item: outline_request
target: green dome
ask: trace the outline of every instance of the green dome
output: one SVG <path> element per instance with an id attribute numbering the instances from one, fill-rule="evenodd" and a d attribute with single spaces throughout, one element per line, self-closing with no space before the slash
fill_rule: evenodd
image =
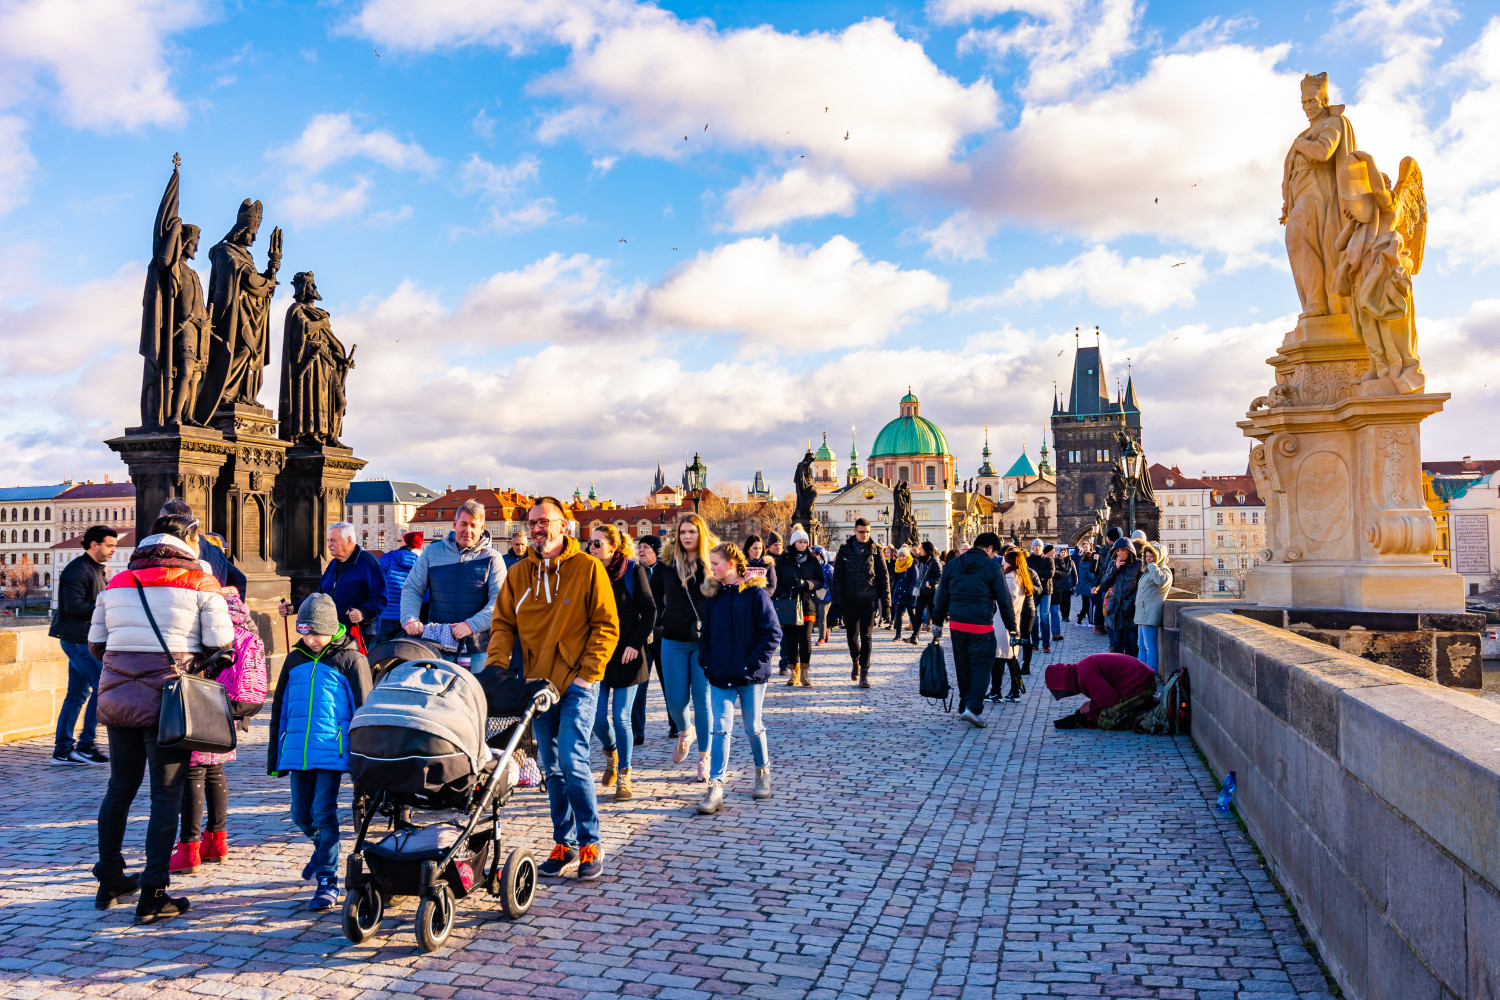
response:
<path id="1" fill-rule="evenodd" d="M 901 399 L 900 403 L 915 403 L 919 402 L 918 398 L 911 392 L 909 387 L 908 393 Z"/>
<path id="2" fill-rule="evenodd" d="M 873 459 L 897 456 L 935 455 L 944 456 L 950 454 L 949 447 L 943 432 L 931 421 L 918 415 L 900 416 L 889 422 L 878 434 L 869 457 Z"/>
<path id="3" fill-rule="evenodd" d="M 825 432 L 821 446 L 818 448 L 814 457 L 816 461 L 836 461 L 836 457 L 827 444 L 827 437 Z"/>

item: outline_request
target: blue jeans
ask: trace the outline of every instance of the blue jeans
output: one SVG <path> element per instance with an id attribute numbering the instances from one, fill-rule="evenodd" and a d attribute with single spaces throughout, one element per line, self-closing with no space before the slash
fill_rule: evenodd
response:
<path id="1" fill-rule="evenodd" d="M 605 752 L 617 751 L 619 755 L 618 767 L 623 770 L 631 768 L 631 756 L 634 742 L 631 726 L 632 709 L 638 692 L 638 685 L 633 685 L 623 688 L 608 688 L 601 683 L 593 725 L 593 734 L 599 738 Z"/>
<path id="2" fill-rule="evenodd" d="M 768 767 L 768 748 L 763 719 L 763 708 L 767 683 L 752 683 L 729 688 L 710 686 L 707 693 L 712 723 L 709 780 L 723 782 L 727 770 L 736 702 L 742 712 L 745 729 L 749 736 L 756 767 Z"/>
<path id="3" fill-rule="evenodd" d="M 95 748 L 98 687 L 103 664 L 94 658 L 85 644 L 62 641 L 61 646 L 68 660 L 68 686 L 59 714 L 56 730 L 54 753 L 65 754 L 75 748 L 74 731 L 80 709 L 83 709 L 83 729 L 76 743 L 77 749 L 84 750 Z"/>
<path id="4" fill-rule="evenodd" d="M 312 866 L 317 877 L 337 877 L 340 848 L 340 822 L 338 812 L 338 800 L 343 772 L 327 769 L 290 770 L 291 814 L 294 824 L 313 841 Z"/>
<path id="5" fill-rule="evenodd" d="M 1032 640 L 1034 644 L 1038 644 L 1042 647 L 1050 647 L 1052 634 L 1049 630 L 1051 623 L 1050 613 L 1052 605 L 1052 594 L 1038 594 L 1036 598 L 1036 613 L 1033 621 Z"/>
<path id="6" fill-rule="evenodd" d="M 1059 635 L 1063 634 L 1062 623 L 1063 625 L 1063 617 L 1061 607 L 1052 595 L 1048 595 L 1050 607 L 1050 622 L 1053 635 Z"/>
<path id="7" fill-rule="evenodd" d="M 664 639 L 662 643 L 661 662 L 668 712 L 674 725 L 681 731 L 686 731 L 686 709 L 690 697 L 692 703 L 696 744 L 700 754 L 709 751 L 710 714 L 709 709 L 709 687 L 706 675 L 698 659 L 699 648 L 697 642 L 686 642 Z"/>
<path id="8" fill-rule="evenodd" d="M 590 765 L 589 736 L 595 716 L 601 683 L 585 688 L 572 684 L 562 693 L 560 701 L 545 713 L 533 718 L 533 733 L 538 745 L 538 754 L 545 777 L 552 821 L 554 843 L 581 847 L 600 841 L 600 826 L 593 777 Z"/>
<path id="9" fill-rule="evenodd" d="M 1137 635 L 1140 654 L 1139 658 L 1154 671 L 1159 670 L 1159 626 L 1137 625 Z"/>

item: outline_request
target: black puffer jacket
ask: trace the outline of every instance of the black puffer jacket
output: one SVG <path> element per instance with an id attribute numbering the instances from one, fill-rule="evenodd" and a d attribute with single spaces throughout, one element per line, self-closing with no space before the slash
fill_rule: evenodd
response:
<path id="1" fill-rule="evenodd" d="M 997 608 L 1008 633 L 1015 633 L 1017 629 L 1015 610 L 1000 562 L 981 549 L 973 548 L 951 561 L 944 567 L 935 600 L 932 617 L 933 627 L 938 629 L 949 617 L 956 623 L 975 625 L 992 625 Z"/>
<path id="2" fill-rule="evenodd" d="M 701 589 L 705 576 L 704 567 L 700 565 L 692 576 L 688 587 L 684 587 L 675 565 L 663 562 L 654 582 L 654 597 L 660 611 L 658 617 L 663 639 L 696 643 L 699 638 L 699 624 L 702 620 L 704 600 Z"/>
<path id="3" fill-rule="evenodd" d="M 1026 558 L 1028 567 L 1035 573 L 1040 585 L 1037 596 L 1053 594 L 1053 582 L 1057 567 L 1055 560 L 1051 556 L 1033 553 L 1027 553 Z"/>
<path id="4" fill-rule="evenodd" d="M 821 564 L 811 550 L 799 554 L 792 548 L 777 558 L 775 572 L 776 586 L 772 595 L 775 599 L 784 599 L 796 595 L 801 597 L 801 607 L 804 614 L 812 614 L 816 607 L 815 592 L 824 586 Z"/>
<path id="5" fill-rule="evenodd" d="M 878 604 L 886 607 L 890 606 L 890 575 L 880 547 L 872 539 L 863 543 L 851 538 L 840 545 L 835 558 L 834 583 L 835 597 L 845 609 L 860 604 Z"/>
<path id="6" fill-rule="evenodd" d="M 605 670 L 604 683 L 608 688 L 620 688 L 637 685 L 649 679 L 645 647 L 649 643 L 656 619 L 656 607 L 649 574 L 644 566 L 631 560 L 620 580 L 611 582 L 619 618 L 619 641 Z M 628 664 L 621 661 L 625 650 L 634 648 L 638 652 L 636 658 Z M 626 577 L 630 577 L 632 581 L 628 586 Z"/>
<path id="7" fill-rule="evenodd" d="M 1053 557 L 1056 568 L 1053 591 L 1054 595 L 1072 595 L 1077 583 L 1077 576 L 1076 567 L 1064 548 L 1060 553 L 1055 552 Z"/>

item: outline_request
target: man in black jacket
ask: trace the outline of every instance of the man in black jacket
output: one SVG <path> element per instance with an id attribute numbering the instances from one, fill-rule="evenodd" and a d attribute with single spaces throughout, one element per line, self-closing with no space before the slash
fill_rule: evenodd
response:
<path id="1" fill-rule="evenodd" d="M 117 543 L 117 531 L 105 525 L 93 525 L 80 538 L 86 554 L 72 560 L 59 574 L 57 582 L 57 607 L 48 634 L 58 640 L 68 660 L 68 688 L 59 713 L 51 763 L 57 765 L 108 764 L 108 758 L 95 744 L 98 686 L 103 664 L 89 652 L 87 639 L 96 598 L 106 584 L 104 565 L 111 558 Z M 84 711 L 83 729 L 75 744 L 74 729 L 80 709 Z"/>
<path id="2" fill-rule="evenodd" d="M 951 618 L 953 656 L 962 707 L 960 717 L 976 728 L 985 727 L 982 716 L 985 695 L 990 685 L 990 672 L 998 649 L 994 623 L 997 610 L 1008 633 L 1014 633 L 1017 628 L 1014 606 L 996 555 L 1004 546 L 995 532 L 983 532 L 976 537 L 972 548 L 952 560 L 944 567 L 934 603 L 932 632 L 934 641 L 939 640 L 944 620 Z"/>
<path id="3" fill-rule="evenodd" d="M 1049 653 L 1053 635 L 1050 619 L 1054 579 L 1057 568 L 1052 556 L 1044 553 L 1044 543 L 1038 538 L 1033 541 L 1030 552 L 1026 557 L 1027 566 L 1036 574 L 1040 585 L 1036 595 L 1036 608 L 1030 640 L 1035 645 L 1040 644 L 1043 653 Z M 1022 637 L 1024 642 L 1029 637 Z"/>
<path id="4" fill-rule="evenodd" d="M 888 616 L 890 609 L 890 578 L 881 549 L 871 540 L 869 521 L 860 517 L 855 523 L 853 538 L 842 543 L 836 553 L 833 588 L 841 607 L 851 659 L 851 680 L 857 680 L 861 688 L 869 688 L 868 676 L 871 654 L 871 632 L 877 606 Z"/>

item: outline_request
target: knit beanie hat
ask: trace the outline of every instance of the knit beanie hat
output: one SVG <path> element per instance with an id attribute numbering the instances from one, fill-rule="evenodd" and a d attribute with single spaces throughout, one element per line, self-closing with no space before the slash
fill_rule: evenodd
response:
<path id="1" fill-rule="evenodd" d="M 659 554 L 661 546 L 661 542 L 659 537 L 655 535 L 645 535 L 637 540 L 637 546 L 646 546 L 650 548 L 655 552 Z"/>
<path id="2" fill-rule="evenodd" d="M 809 535 L 799 526 L 795 526 L 790 536 L 790 544 L 794 545 L 799 541 L 810 542 Z"/>
<path id="3" fill-rule="evenodd" d="M 320 593 L 313 593 L 304 600 L 299 611 L 296 626 L 297 633 L 304 635 L 312 634 L 330 636 L 335 634 L 339 627 L 338 615 L 334 601 L 330 596 Z"/>
<path id="4" fill-rule="evenodd" d="M 782 536 L 778 533 L 774 531 L 769 533 L 766 545 L 768 549 L 771 545 L 781 544 L 783 541 Z"/>
<path id="5" fill-rule="evenodd" d="M 402 535 L 404 543 L 414 549 L 419 549 L 423 546 L 425 539 L 424 534 L 420 531 L 410 531 Z"/>

